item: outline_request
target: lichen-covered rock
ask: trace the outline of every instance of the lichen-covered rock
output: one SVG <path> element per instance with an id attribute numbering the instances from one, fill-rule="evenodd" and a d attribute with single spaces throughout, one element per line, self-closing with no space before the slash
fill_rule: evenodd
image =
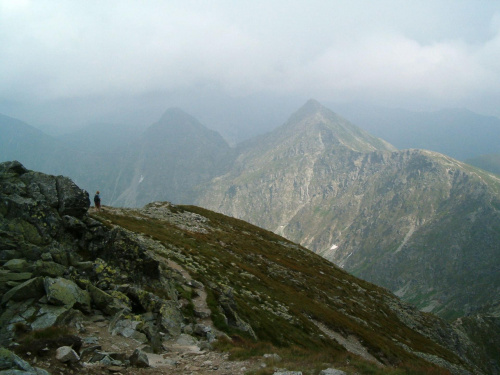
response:
<path id="1" fill-rule="evenodd" d="M 160 276 L 159 262 L 149 255 L 147 248 L 143 245 L 132 235 L 121 229 L 115 228 L 109 232 L 109 237 L 105 245 L 97 256 L 111 264 L 116 264 L 132 278 L 138 280 L 142 279 L 147 275 L 148 280 L 158 280 Z"/>
<path id="2" fill-rule="evenodd" d="M 36 375 L 50 375 L 47 371 L 42 369 L 31 366 L 30 364 L 22 359 L 12 352 L 5 348 L 0 347 L 0 373 L 5 374 L 13 374 Z"/>
<path id="3" fill-rule="evenodd" d="M 74 307 L 85 312 L 90 312 L 91 308 L 90 304 L 91 300 L 89 293 L 79 288 L 77 284 L 70 280 L 62 278 L 55 278 L 46 277 L 44 280 L 44 286 L 49 304 L 65 306 L 69 308 Z"/>
<path id="4" fill-rule="evenodd" d="M 183 318 L 181 313 L 177 305 L 174 301 L 165 301 L 161 306 L 159 312 L 160 317 L 161 325 L 165 330 L 171 337 L 176 337 L 180 335 L 182 330 L 182 324 Z"/>
<path id="5" fill-rule="evenodd" d="M 13 272 L 19 272 L 19 273 L 32 271 L 31 270 L 31 265 L 24 259 L 11 259 L 4 264 L 3 267 Z"/>
<path id="6" fill-rule="evenodd" d="M 64 306 L 57 306 L 47 305 L 43 304 L 36 314 L 35 318 L 32 317 L 30 320 L 34 320 L 30 325 L 32 330 L 38 330 L 50 327 L 54 325 L 63 320 L 68 313 L 70 309 Z"/>
<path id="7" fill-rule="evenodd" d="M 96 287 L 93 285 L 88 285 L 88 291 L 90 295 L 92 303 L 100 310 L 109 315 L 114 315 L 118 312 L 124 309 L 128 309 L 130 307 L 118 299 Z"/>
<path id="8" fill-rule="evenodd" d="M 226 289 L 221 295 L 219 299 L 219 303 L 222 310 L 227 321 L 228 325 L 235 327 L 242 331 L 246 332 L 251 335 L 255 340 L 257 337 L 250 324 L 241 319 L 237 312 L 237 307 L 231 289 Z"/>
<path id="9" fill-rule="evenodd" d="M 0 324 L 0 344 L 10 345 L 15 337 L 16 325 L 28 329 L 40 329 L 71 322 L 80 311 L 90 314 L 92 305 L 111 316 L 124 312 L 114 324 L 126 334 L 143 342 L 148 341 L 157 349 L 161 351 L 163 335 L 176 336 L 180 334 L 183 318 L 177 303 L 177 292 L 173 281 L 163 275 L 159 261 L 151 255 L 149 246 L 138 239 L 136 234 L 120 228 L 110 229 L 86 214 L 89 204 L 88 194 L 65 177 L 48 175 L 27 170 L 18 162 L 0 163 Z"/>
<path id="10" fill-rule="evenodd" d="M 143 367 L 141 368 L 149 367 L 149 360 L 146 353 L 139 349 L 136 349 L 130 357 L 129 359 L 131 364 L 132 365 L 136 367 Z"/>
<path id="11" fill-rule="evenodd" d="M 39 260 L 34 263 L 33 276 L 46 276 L 54 278 L 63 276 L 67 270 L 67 267 L 55 262 L 51 261 L 45 261 Z"/>
<path id="12" fill-rule="evenodd" d="M 39 277 L 36 277 L 25 282 L 11 289 L 2 297 L 1 304 L 3 305 L 9 301 L 9 300 L 20 301 L 32 298 L 40 298 L 45 295 L 44 285 L 43 278 Z"/>

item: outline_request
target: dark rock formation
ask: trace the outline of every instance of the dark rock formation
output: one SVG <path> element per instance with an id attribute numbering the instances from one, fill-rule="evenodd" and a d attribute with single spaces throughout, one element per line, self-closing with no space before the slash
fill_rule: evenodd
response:
<path id="1" fill-rule="evenodd" d="M 90 314 L 95 308 L 111 316 L 121 312 L 138 315 L 149 312 L 153 314 L 154 319 L 148 324 L 141 323 L 137 335 L 147 339 L 146 332 L 161 331 L 173 336 L 180 334 L 182 318 L 177 305 L 175 293 L 170 293 L 167 301 L 142 289 L 142 285 L 158 289 L 175 290 L 168 279 L 162 278 L 158 261 L 152 258 L 145 247 L 130 233 L 118 228 L 108 228 L 86 214 L 90 204 L 88 192 L 80 189 L 69 179 L 61 176 L 51 176 L 27 170 L 19 161 L 0 163 L 0 291 L 2 295 L 0 306 L 0 345 L 8 346 L 15 339 L 17 332 L 22 326 L 24 331 L 42 329 L 77 319 L 82 314 Z"/>

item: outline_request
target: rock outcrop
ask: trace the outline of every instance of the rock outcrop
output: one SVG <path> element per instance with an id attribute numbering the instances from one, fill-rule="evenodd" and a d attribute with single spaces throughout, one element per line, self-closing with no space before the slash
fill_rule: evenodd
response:
<path id="1" fill-rule="evenodd" d="M 69 326 L 78 331 L 84 329 L 84 321 L 97 312 L 104 314 L 111 334 L 132 338 L 161 350 L 162 340 L 179 337 L 188 322 L 183 317 L 177 291 L 188 281 L 176 273 L 161 267 L 138 236 L 119 227 L 109 227 L 87 215 L 90 203 L 88 193 L 80 189 L 70 179 L 60 176 L 51 176 L 27 170 L 22 164 L 15 162 L 0 163 L 0 291 L 2 295 L 0 303 L 0 346 L 8 347 L 22 339 L 23 335 L 57 326 Z M 63 345 L 56 357 L 63 362 L 74 362 L 79 360 L 78 354 Z M 133 357 L 138 366 L 144 366 L 146 362 L 142 353 Z"/>

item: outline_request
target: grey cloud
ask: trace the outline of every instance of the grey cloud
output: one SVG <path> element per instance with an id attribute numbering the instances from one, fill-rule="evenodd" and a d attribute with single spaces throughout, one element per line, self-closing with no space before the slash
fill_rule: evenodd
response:
<path id="1" fill-rule="evenodd" d="M 0 5 L 0 55 L 2 62 L 0 77 L 0 110 L 7 107 L 7 103 L 37 103 L 105 97 L 105 102 L 113 102 L 120 98 L 196 90 L 201 86 L 213 85 L 233 96 L 267 93 L 313 97 L 323 100 L 362 100 L 390 106 L 414 106 L 418 103 L 431 103 L 435 106 L 463 106 L 489 114 L 500 115 L 500 111 L 492 98 L 500 99 L 500 69 L 498 65 L 500 50 L 500 4 L 495 2 L 455 1 L 448 0 L 411 2 L 389 1 L 275 1 L 233 2 L 97 1 L 75 2 L 1 0 Z"/>

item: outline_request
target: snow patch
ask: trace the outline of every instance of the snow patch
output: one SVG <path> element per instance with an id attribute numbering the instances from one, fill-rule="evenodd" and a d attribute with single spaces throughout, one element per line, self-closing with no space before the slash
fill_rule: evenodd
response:
<path id="1" fill-rule="evenodd" d="M 335 250 L 339 247 L 335 244 L 333 244 L 330 248 L 330 250 Z"/>
<path id="2" fill-rule="evenodd" d="M 141 175 L 138 183 L 140 184 L 144 179 L 143 175 Z"/>
<path id="3" fill-rule="evenodd" d="M 413 234 L 416 228 L 415 225 L 411 225 L 411 226 L 403 241 L 397 249 L 396 248 L 395 254 L 401 251 L 408 241 Z"/>

